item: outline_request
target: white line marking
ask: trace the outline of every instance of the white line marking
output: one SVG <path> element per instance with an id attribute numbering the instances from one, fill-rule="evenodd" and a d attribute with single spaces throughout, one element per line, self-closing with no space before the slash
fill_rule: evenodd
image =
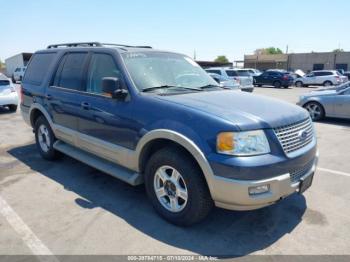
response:
<path id="1" fill-rule="evenodd" d="M 316 168 L 319 170 L 325 172 L 329 172 L 334 174 L 346 176 L 350 177 L 350 173 L 347 173 L 339 171 L 329 169 L 323 168 Z"/>
<path id="2" fill-rule="evenodd" d="M 33 253 L 35 255 L 37 255 L 40 261 L 49 261 L 58 262 L 57 258 L 53 256 L 53 254 L 40 240 L 31 230 L 17 214 L 7 203 L 0 195 L 0 214 L 5 217 L 5 218 L 12 227 L 22 239 L 29 248 Z"/>

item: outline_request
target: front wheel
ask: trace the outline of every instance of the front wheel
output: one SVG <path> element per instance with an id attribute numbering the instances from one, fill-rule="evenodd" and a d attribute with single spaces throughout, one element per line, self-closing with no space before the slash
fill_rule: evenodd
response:
<path id="1" fill-rule="evenodd" d="M 50 126 L 48 122 L 44 116 L 41 116 L 36 120 L 34 128 L 35 135 L 36 145 L 39 151 L 39 152 L 43 158 L 49 160 L 53 160 L 57 158 L 57 157 L 61 154 L 53 148 L 53 145 L 56 140 L 56 139 Z"/>
<path id="2" fill-rule="evenodd" d="M 296 87 L 303 87 L 303 83 L 300 81 L 296 81 L 295 84 Z"/>
<path id="3" fill-rule="evenodd" d="M 212 208 L 213 204 L 205 179 L 200 169 L 186 152 L 176 147 L 171 147 L 162 149 L 155 153 L 148 162 L 145 172 L 145 183 L 147 194 L 156 211 L 165 219 L 174 224 L 181 226 L 188 226 L 197 223 L 206 217 Z"/>
<path id="4" fill-rule="evenodd" d="M 314 121 L 318 121 L 323 119 L 325 115 L 325 113 L 324 109 L 322 105 L 316 102 L 310 102 L 306 104 L 305 103 L 304 107 L 309 113 L 312 120 Z"/>

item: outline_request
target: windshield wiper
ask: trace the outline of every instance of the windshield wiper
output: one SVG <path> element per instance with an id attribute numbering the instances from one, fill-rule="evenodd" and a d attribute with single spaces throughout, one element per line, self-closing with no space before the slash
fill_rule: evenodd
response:
<path id="1" fill-rule="evenodd" d="M 199 87 L 200 89 L 215 88 L 215 87 L 222 88 L 222 87 L 218 85 L 209 84 L 207 85 L 206 85 Z"/>
<path id="2" fill-rule="evenodd" d="M 142 92 L 146 92 L 155 90 L 160 89 L 176 88 L 180 89 L 193 90 L 198 91 L 202 91 L 202 90 L 198 88 L 184 87 L 180 86 L 166 85 L 163 85 L 159 86 L 149 87 L 142 89 Z"/>

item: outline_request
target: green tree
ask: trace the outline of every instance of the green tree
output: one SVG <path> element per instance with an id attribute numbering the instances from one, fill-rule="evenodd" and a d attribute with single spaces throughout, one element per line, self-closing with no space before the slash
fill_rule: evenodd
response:
<path id="1" fill-rule="evenodd" d="M 267 47 L 269 48 L 264 48 L 256 49 L 254 53 L 257 55 L 261 55 L 276 54 L 283 54 L 283 52 L 280 48 L 272 47 Z"/>
<path id="2" fill-rule="evenodd" d="M 229 63 L 229 61 L 225 55 L 220 55 L 222 56 L 218 56 L 214 61 L 220 63 Z"/>
<path id="3" fill-rule="evenodd" d="M 344 52 L 344 49 L 338 48 L 336 49 L 334 49 L 333 52 Z"/>

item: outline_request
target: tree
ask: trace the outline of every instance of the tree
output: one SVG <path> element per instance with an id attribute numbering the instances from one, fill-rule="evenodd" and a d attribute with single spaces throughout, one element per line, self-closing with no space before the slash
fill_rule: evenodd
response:
<path id="1" fill-rule="evenodd" d="M 267 47 L 269 48 L 264 48 L 256 49 L 254 53 L 257 55 L 261 55 L 276 54 L 283 54 L 283 52 L 280 48 L 272 47 Z"/>
<path id="2" fill-rule="evenodd" d="M 225 55 L 220 55 L 222 56 L 218 56 L 214 61 L 220 63 L 229 63 L 229 61 Z"/>
<path id="3" fill-rule="evenodd" d="M 334 49 L 333 52 L 344 52 L 344 49 L 338 48 L 336 49 Z"/>
<path id="4" fill-rule="evenodd" d="M 4 64 L 0 58 L 0 69 L 4 68 L 5 67 Z"/>

